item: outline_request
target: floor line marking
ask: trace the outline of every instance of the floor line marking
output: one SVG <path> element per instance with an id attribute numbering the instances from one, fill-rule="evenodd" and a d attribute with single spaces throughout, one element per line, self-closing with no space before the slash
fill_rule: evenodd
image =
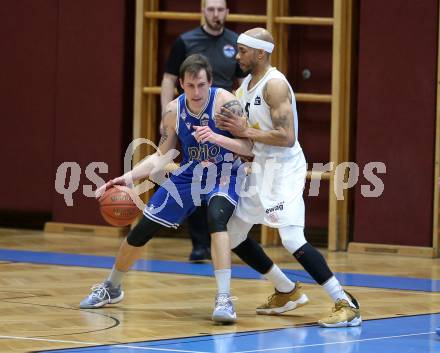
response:
<path id="1" fill-rule="evenodd" d="M 260 352 L 280 350 L 293 349 L 300 348 L 304 348 L 320 346 L 332 345 L 350 343 L 354 343 L 368 341 L 388 339 L 414 336 L 427 335 L 433 334 L 436 332 L 432 331 L 432 332 L 421 333 L 411 334 L 399 335 L 379 337 L 369 338 L 357 340 L 343 341 L 335 342 L 321 343 L 305 345 L 291 346 L 272 348 L 263 349 L 257 350 L 237 351 L 231 353 L 249 353 Z"/>
<path id="2" fill-rule="evenodd" d="M 88 342 L 81 341 L 63 340 L 59 340 L 42 338 L 26 337 L 14 336 L 10 336 L 0 335 L 0 339 L 11 339 L 24 340 L 39 341 L 57 343 L 61 343 L 82 344 L 94 347 L 95 346 L 110 346 L 116 348 L 126 348 L 142 350 L 162 351 L 167 352 L 193 353 L 211 353 L 209 352 L 201 351 L 185 350 L 160 348 L 150 347 L 134 346 L 126 344 L 116 344 L 108 343 Z M 71 347 L 67 348 L 62 348 L 63 350 L 68 349 L 85 349 L 86 347 Z M 53 347 L 49 349 L 54 350 Z"/>
<path id="3" fill-rule="evenodd" d="M 27 263 L 52 266 L 74 267 L 89 266 L 83 261 L 99 261 L 92 267 L 96 269 L 101 268 L 110 269 L 114 262 L 114 257 L 112 256 L 66 253 L 26 250 L 0 249 L 0 261 L 11 261 L 14 263 Z M 392 275 L 366 274 L 358 273 L 348 273 L 343 272 L 334 274 L 339 278 L 340 282 L 348 286 L 353 286 L 367 288 L 382 288 L 394 290 L 406 290 L 426 292 L 440 292 L 440 280 L 435 280 L 426 278 L 408 277 L 403 277 Z M 142 260 L 133 267 L 134 271 L 154 273 L 172 273 L 180 275 L 205 276 L 212 276 L 212 266 L 208 264 L 194 266 L 194 265 L 182 261 L 160 260 Z M 247 279 L 262 279 L 262 276 L 245 266 L 233 264 L 233 277 Z M 283 269 L 287 276 L 297 279 L 302 279 L 306 284 L 313 283 L 313 281 L 304 270 L 292 269 Z M 173 266 L 177 264 L 183 265 L 180 270 L 176 272 L 169 269 L 169 266 Z M 390 279 L 395 280 L 392 284 L 388 283 Z M 41 261 L 42 256 L 45 260 Z"/>

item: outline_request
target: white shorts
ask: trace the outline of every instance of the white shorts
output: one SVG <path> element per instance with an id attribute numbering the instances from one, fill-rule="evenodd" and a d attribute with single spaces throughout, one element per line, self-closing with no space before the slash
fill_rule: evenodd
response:
<path id="1" fill-rule="evenodd" d="M 275 168 L 269 167 L 264 159 L 256 157 L 254 162 L 264 166 L 259 173 L 254 173 L 255 169 L 253 165 L 251 174 L 246 177 L 244 192 L 241 193 L 235 214 L 244 221 L 253 224 L 264 224 L 276 228 L 294 225 L 304 227 L 305 219 L 305 207 L 303 198 L 303 194 L 307 169 L 305 159 L 301 150 L 295 157 L 284 160 L 278 163 Z M 256 192 L 251 192 L 253 187 Z"/>

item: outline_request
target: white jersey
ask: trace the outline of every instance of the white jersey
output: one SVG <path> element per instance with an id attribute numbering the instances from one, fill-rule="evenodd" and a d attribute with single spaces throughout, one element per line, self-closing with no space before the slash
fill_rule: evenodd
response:
<path id="1" fill-rule="evenodd" d="M 298 120 L 294 92 L 284 75 L 275 68 L 270 68 L 257 84 L 248 90 L 252 76 L 248 75 L 244 80 L 236 93 L 237 98 L 245 109 L 248 116 L 248 122 L 251 127 L 265 131 L 273 130 L 273 126 L 269 107 L 263 98 L 263 89 L 268 81 L 275 78 L 285 80 L 290 90 L 292 98 L 292 109 L 294 116 L 294 126 L 296 142 L 293 147 L 282 147 L 269 145 L 258 142 L 254 142 L 253 152 L 255 156 L 252 166 L 252 170 L 246 179 L 245 188 L 240 196 L 239 202 L 236 211 L 237 216 L 249 223 L 259 223 L 279 228 L 290 225 L 304 226 L 304 203 L 302 195 L 304 190 L 306 171 L 306 162 L 300 145 L 298 141 Z"/>
<path id="2" fill-rule="evenodd" d="M 271 67 L 265 74 L 249 91 L 248 86 L 253 76 L 248 75 L 243 81 L 236 93 L 237 98 L 245 109 L 248 119 L 249 126 L 255 128 L 265 131 L 274 129 L 270 115 L 270 109 L 263 97 L 263 88 L 270 79 L 280 79 L 286 82 L 289 88 L 292 98 L 292 110 L 294 114 L 294 126 L 296 139 L 298 142 L 298 119 L 296 107 L 296 103 L 294 93 L 289 83 L 284 75 L 274 67 Z M 256 155 L 282 155 L 287 157 L 294 155 L 299 144 L 297 141 L 292 148 L 288 148 L 275 146 L 270 146 L 259 142 L 255 142 L 253 152 Z"/>

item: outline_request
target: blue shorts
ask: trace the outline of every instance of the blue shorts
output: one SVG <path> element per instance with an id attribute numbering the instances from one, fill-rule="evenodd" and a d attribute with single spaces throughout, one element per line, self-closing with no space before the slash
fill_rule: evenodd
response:
<path id="1" fill-rule="evenodd" d="M 197 183 L 193 183 L 192 177 L 187 175 L 173 175 L 163 184 L 159 188 L 150 199 L 143 213 L 149 219 L 167 227 L 177 228 L 185 219 L 195 211 L 196 207 L 200 206 L 201 202 L 205 202 L 209 204 L 210 199 L 215 196 L 225 197 L 230 203 L 236 206 L 239 197 L 236 190 L 236 184 L 240 178 L 233 174 L 228 180 L 224 180 L 218 175 L 210 187 L 206 187 L 206 181 L 201 181 Z M 239 184 L 237 190 L 240 190 Z"/>

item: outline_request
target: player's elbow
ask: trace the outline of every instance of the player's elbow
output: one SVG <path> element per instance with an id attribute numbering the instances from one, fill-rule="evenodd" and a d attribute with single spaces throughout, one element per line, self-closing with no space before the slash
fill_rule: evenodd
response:
<path id="1" fill-rule="evenodd" d="M 290 148 L 294 146 L 295 142 L 293 139 L 293 141 L 289 140 L 287 140 L 282 143 L 284 144 L 281 144 L 281 147 L 285 147 Z"/>
<path id="2" fill-rule="evenodd" d="M 295 136 L 293 134 L 289 134 L 287 133 L 282 137 L 284 137 L 283 140 L 282 147 L 293 147 L 295 143 Z"/>
<path id="3" fill-rule="evenodd" d="M 295 144 L 296 140 L 294 135 L 290 135 L 292 136 L 289 136 L 288 141 L 288 147 L 293 147 Z"/>
<path id="4" fill-rule="evenodd" d="M 164 73 L 161 83 L 161 87 L 162 91 L 163 89 L 170 90 L 172 94 L 177 80 L 177 76 L 172 75 L 167 73 Z"/>

